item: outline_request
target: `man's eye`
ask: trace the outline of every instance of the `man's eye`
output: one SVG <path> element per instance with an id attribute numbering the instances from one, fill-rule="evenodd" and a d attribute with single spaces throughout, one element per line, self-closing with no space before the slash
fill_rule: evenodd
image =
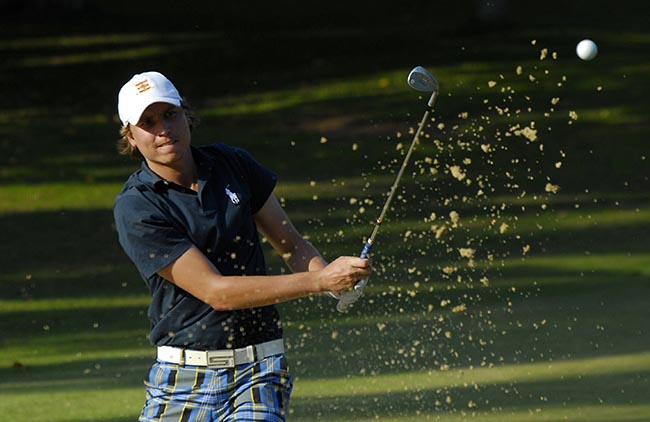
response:
<path id="1" fill-rule="evenodd" d="M 166 116 L 168 118 L 174 117 L 177 113 L 177 110 L 173 109 L 166 111 L 165 117 Z"/>

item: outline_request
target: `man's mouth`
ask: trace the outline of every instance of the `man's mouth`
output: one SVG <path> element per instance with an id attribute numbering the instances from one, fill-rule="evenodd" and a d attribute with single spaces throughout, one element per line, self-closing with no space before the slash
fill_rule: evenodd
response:
<path id="1" fill-rule="evenodd" d="M 173 145 L 178 141 L 176 140 L 170 140 L 168 141 L 167 141 L 158 145 L 157 144 L 157 148 L 160 148 Z"/>

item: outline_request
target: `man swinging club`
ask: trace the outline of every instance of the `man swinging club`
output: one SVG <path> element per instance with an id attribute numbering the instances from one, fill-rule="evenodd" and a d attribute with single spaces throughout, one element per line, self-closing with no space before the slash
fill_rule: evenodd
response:
<path id="1" fill-rule="evenodd" d="M 131 175 L 115 199 L 114 215 L 120 243 L 150 289 L 151 299 L 148 314 L 151 323 L 150 340 L 158 349 L 157 359 L 145 380 L 146 402 L 139 420 L 144 422 L 217 421 L 284 421 L 293 379 L 287 367 L 277 303 L 322 292 L 344 292 L 371 274 L 369 260 L 356 257 L 340 257 L 328 265 L 318 251 L 298 233 L 273 193 L 277 178 L 273 172 L 261 165 L 242 149 L 221 144 L 197 147 L 191 145 L 191 130 L 197 120 L 172 83 L 159 72 L 147 72 L 133 76 L 121 89 L 118 98 L 118 112 L 123 125 L 119 145 L 122 153 L 143 159 L 141 167 Z M 258 233 L 266 237 L 276 251 L 285 257 L 292 274 L 268 275 Z"/>

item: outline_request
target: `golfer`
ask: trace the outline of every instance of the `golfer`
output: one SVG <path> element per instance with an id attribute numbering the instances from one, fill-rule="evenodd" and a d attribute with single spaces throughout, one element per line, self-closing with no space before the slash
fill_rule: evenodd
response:
<path id="1" fill-rule="evenodd" d="M 139 421 L 285 421 L 292 383 L 285 356 L 280 319 L 275 305 L 280 302 L 323 292 L 342 292 L 371 274 L 369 260 L 353 257 L 340 257 L 328 265 L 318 251 L 297 232 L 273 193 L 277 178 L 273 172 L 261 165 L 246 150 L 221 144 L 197 147 L 191 145 L 191 132 L 196 119 L 172 83 L 158 71 L 134 75 L 121 89 L 118 98 L 118 111 L 122 126 L 121 152 L 142 159 L 142 166 L 131 175 L 115 199 L 114 216 L 120 243 L 148 286 L 151 296 L 148 314 L 151 323 L 150 340 L 157 348 L 157 359 L 145 380 L 147 398 Z M 267 275 L 260 239 L 260 232 L 285 259 L 293 274 Z"/>

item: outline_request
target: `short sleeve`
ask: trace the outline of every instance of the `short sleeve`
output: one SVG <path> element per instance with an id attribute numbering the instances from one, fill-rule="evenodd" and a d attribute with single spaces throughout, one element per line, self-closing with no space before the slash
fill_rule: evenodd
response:
<path id="1" fill-rule="evenodd" d="M 192 243 L 184 231 L 176 227 L 158 210 L 145 199 L 138 196 L 129 194 L 118 197 L 114 206 L 114 217 L 120 243 L 126 253 L 143 275 L 148 279 L 160 270 L 172 263 L 191 247 Z"/>
<path id="2" fill-rule="evenodd" d="M 250 187 L 252 196 L 251 203 L 251 210 L 253 214 L 257 213 L 262 207 L 270 196 L 275 188 L 278 178 L 276 174 L 258 162 L 246 151 L 240 148 L 233 148 L 243 168 Z"/>

